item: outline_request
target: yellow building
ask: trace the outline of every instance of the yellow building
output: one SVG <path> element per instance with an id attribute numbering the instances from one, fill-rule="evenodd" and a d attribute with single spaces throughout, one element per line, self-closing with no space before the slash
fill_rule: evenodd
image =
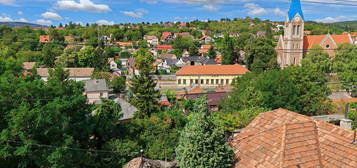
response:
<path id="1" fill-rule="evenodd" d="M 230 85 L 235 78 L 245 74 L 245 73 L 249 72 L 249 70 L 240 65 L 205 65 L 203 66 L 186 66 L 179 70 L 176 74 L 176 80 L 178 88 L 182 88 L 195 86 L 199 86 L 203 88 L 214 88 L 219 86 Z"/>

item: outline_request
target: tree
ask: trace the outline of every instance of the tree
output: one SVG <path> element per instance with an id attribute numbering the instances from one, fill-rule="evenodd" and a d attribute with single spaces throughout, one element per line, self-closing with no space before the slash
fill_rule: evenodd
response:
<path id="1" fill-rule="evenodd" d="M 111 85 L 112 87 L 114 92 L 116 93 L 120 93 L 124 91 L 126 87 L 126 78 L 122 76 L 118 77 L 117 77 L 112 80 Z"/>
<path id="2" fill-rule="evenodd" d="M 148 74 L 154 69 L 153 66 L 154 59 L 152 53 L 146 50 L 148 49 L 140 48 L 135 54 L 135 59 L 136 65 L 143 74 Z"/>
<path id="3" fill-rule="evenodd" d="M 213 45 L 208 51 L 207 56 L 212 59 L 215 59 L 216 57 L 216 50 L 215 52 Z"/>
<path id="4" fill-rule="evenodd" d="M 339 47 L 336 54 L 334 68 L 333 68 L 335 73 L 336 71 L 340 80 L 342 84 L 344 89 L 345 89 L 353 95 L 357 95 L 357 66 L 357 56 L 356 58 L 357 52 L 355 46 L 346 44 L 344 44 Z"/>
<path id="5" fill-rule="evenodd" d="M 53 67 L 55 65 L 55 61 L 57 57 L 61 56 L 63 52 L 63 46 L 53 43 L 48 43 L 44 45 L 41 54 L 42 52 L 41 58 L 40 60 L 42 64 L 48 67 Z"/>
<path id="6" fill-rule="evenodd" d="M 222 55 L 222 64 L 229 65 L 229 64 L 233 64 L 235 60 L 236 59 L 238 58 L 237 54 L 235 50 L 234 44 L 234 40 L 227 34 L 225 34 L 222 43 L 221 53 Z"/>
<path id="7" fill-rule="evenodd" d="M 78 54 L 76 49 L 72 48 L 66 48 L 62 54 L 56 59 L 55 64 L 64 67 L 77 67 L 78 64 L 77 63 Z"/>
<path id="8" fill-rule="evenodd" d="M 296 104 L 297 109 L 299 110 L 298 112 L 302 114 L 311 116 L 315 115 L 319 115 L 328 113 L 331 109 L 331 105 L 328 101 L 327 103 L 328 97 L 331 93 L 331 91 L 327 85 L 328 79 L 325 73 L 319 69 L 318 70 L 319 64 L 306 64 L 301 67 L 291 67 L 287 70 L 291 72 L 291 79 L 294 84 L 298 92 L 298 98 Z"/>
<path id="9" fill-rule="evenodd" d="M 304 65 L 309 64 L 314 64 L 317 69 L 327 74 L 332 72 L 332 59 L 320 46 L 316 46 L 315 48 L 314 46 L 304 58 L 302 61 L 303 66 Z"/>
<path id="10" fill-rule="evenodd" d="M 245 55 L 245 62 L 250 70 L 253 71 L 265 71 L 274 69 L 278 69 L 277 58 L 277 54 L 274 47 L 272 40 L 265 38 L 254 38 L 256 39 L 251 39 L 246 46 L 245 50 L 246 54 Z"/>
<path id="11" fill-rule="evenodd" d="M 187 168 L 193 168 L 191 167 L 200 168 L 214 167 L 217 168 L 228 168 L 232 166 L 233 158 L 233 152 L 229 145 L 224 141 L 224 134 L 221 130 L 216 128 L 212 121 L 208 111 L 207 98 L 200 98 L 195 104 L 193 113 L 192 118 L 185 127 L 181 133 L 178 146 L 176 150 L 177 158 L 181 168 Z"/>
<path id="12" fill-rule="evenodd" d="M 143 118 L 150 117 L 153 113 L 157 113 L 159 110 L 158 100 L 160 96 L 158 91 L 155 89 L 156 85 L 156 82 L 146 73 L 140 73 L 140 75 L 135 76 L 132 80 L 131 84 L 130 85 L 130 91 L 133 95 L 131 102 L 138 110 L 135 115 L 136 118 Z"/>

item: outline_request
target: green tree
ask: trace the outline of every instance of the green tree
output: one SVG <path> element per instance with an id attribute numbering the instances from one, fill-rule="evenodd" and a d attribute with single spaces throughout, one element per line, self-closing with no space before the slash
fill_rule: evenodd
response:
<path id="1" fill-rule="evenodd" d="M 278 68 L 277 59 L 277 54 L 275 50 L 273 42 L 271 39 L 263 38 L 254 38 L 256 39 L 251 39 L 246 46 L 245 50 L 246 54 L 245 55 L 245 62 L 250 70 L 253 71 L 265 71 L 269 70 L 276 69 Z"/>
<path id="2" fill-rule="evenodd" d="M 159 110 L 158 100 L 160 96 L 159 91 L 155 89 L 156 85 L 156 83 L 149 75 L 144 73 L 140 73 L 140 75 L 135 76 L 132 80 L 130 86 L 130 91 L 133 95 L 131 102 L 138 110 L 135 115 L 136 118 L 143 118 L 150 117 L 153 113 L 157 113 Z"/>
<path id="3" fill-rule="evenodd" d="M 215 59 L 216 57 L 216 52 L 213 46 L 208 50 L 207 56 L 212 59 Z"/>
<path id="4" fill-rule="evenodd" d="M 61 56 L 63 52 L 63 46 L 56 44 L 52 43 L 48 43 L 43 46 L 42 51 L 41 59 L 40 60 L 42 64 L 48 67 L 53 67 L 55 65 L 55 61 L 57 57 Z"/>
<path id="5" fill-rule="evenodd" d="M 343 86 L 343 88 L 354 95 L 357 95 L 357 66 L 357 57 L 356 59 L 357 52 L 356 47 L 352 45 L 344 44 L 339 47 L 336 54 L 334 68 L 334 72 L 337 72 L 339 79 L 341 82 Z"/>
<path id="6" fill-rule="evenodd" d="M 214 167 L 217 168 L 228 168 L 232 166 L 233 158 L 233 152 L 229 145 L 224 141 L 224 133 L 219 129 L 215 127 L 209 114 L 207 107 L 208 107 L 206 98 L 201 98 L 195 103 L 194 110 L 192 115 L 192 119 L 188 122 L 184 129 L 181 133 L 178 146 L 176 151 L 177 155 L 177 159 L 179 163 L 181 168 L 193 168 L 191 167 L 200 168 Z"/>
<path id="7" fill-rule="evenodd" d="M 229 35 L 227 34 L 225 34 L 222 43 L 221 51 L 222 57 L 222 64 L 229 65 L 229 64 L 233 64 L 235 60 L 236 59 L 238 58 L 237 54 L 235 50 L 235 47 L 233 38 L 229 37 Z"/>
<path id="8" fill-rule="evenodd" d="M 332 71 L 332 59 L 321 47 L 317 46 L 315 47 L 313 47 L 310 52 L 306 55 L 302 61 L 302 63 L 303 65 L 308 64 L 314 64 L 318 69 L 319 70 L 325 73 L 331 73 Z"/>
<path id="9" fill-rule="evenodd" d="M 148 74 L 154 69 L 153 65 L 154 59 L 152 53 L 146 50 L 148 49 L 141 48 L 134 54 L 135 58 L 136 66 L 139 68 L 140 72 L 145 73 L 143 74 Z"/>
<path id="10" fill-rule="evenodd" d="M 117 77 L 112 80 L 111 85 L 112 87 L 114 92 L 116 93 L 120 93 L 124 91 L 126 87 L 126 78 L 121 76 L 119 77 Z"/>

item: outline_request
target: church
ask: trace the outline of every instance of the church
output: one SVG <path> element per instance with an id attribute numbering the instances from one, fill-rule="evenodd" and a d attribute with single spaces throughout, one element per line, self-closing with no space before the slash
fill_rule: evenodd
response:
<path id="1" fill-rule="evenodd" d="M 285 21 L 284 30 L 284 35 L 280 35 L 278 43 L 276 47 L 277 55 L 277 61 L 282 69 L 288 66 L 293 65 L 301 65 L 301 61 L 304 55 L 306 55 L 313 46 L 319 46 L 324 49 L 331 56 L 335 56 L 335 49 L 341 44 L 347 43 L 352 44 L 354 43 L 353 37 L 349 33 L 345 33 L 341 35 L 333 35 L 329 34 L 323 35 L 304 35 L 304 24 L 305 18 L 301 6 L 300 0 L 292 0 L 290 8 L 287 16 Z"/>

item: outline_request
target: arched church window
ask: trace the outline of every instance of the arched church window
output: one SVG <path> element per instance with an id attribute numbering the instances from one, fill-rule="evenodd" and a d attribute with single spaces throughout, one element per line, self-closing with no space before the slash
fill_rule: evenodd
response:
<path id="1" fill-rule="evenodd" d="M 297 28 L 297 35 L 300 35 L 300 25 L 298 25 Z"/>
<path id="2" fill-rule="evenodd" d="M 294 24 L 293 29 L 293 35 L 297 34 L 296 33 L 296 26 Z"/>

